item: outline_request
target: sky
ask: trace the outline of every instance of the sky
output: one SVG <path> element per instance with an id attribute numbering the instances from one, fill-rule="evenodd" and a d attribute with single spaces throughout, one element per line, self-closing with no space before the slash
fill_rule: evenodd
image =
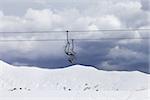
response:
<path id="1" fill-rule="evenodd" d="M 60 0 L 0 0 L 0 40 L 13 39 L 66 39 L 66 33 L 54 33 L 56 32 L 50 34 L 46 33 L 39 34 L 27 33 L 22 33 L 18 34 L 14 33 L 3 33 L 1 32 L 22 31 L 44 31 L 48 30 L 53 31 L 76 30 L 82 30 L 121 29 L 130 29 L 134 28 L 145 29 L 150 29 L 150 7 L 149 9 L 150 1 L 148 0 Z M 115 70 L 140 71 L 150 73 L 149 64 L 149 48 L 150 44 L 148 39 L 141 39 L 145 37 L 149 37 L 150 30 L 144 31 L 140 31 L 112 32 L 84 32 L 69 33 L 69 39 L 86 39 L 88 41 L 75 40 L 76 63 L 78 64 L 91 65 L 99 69 L 108 70 Z M 70 65 L 64 52 L 66 41 L 53 41 L 37 42 L 33 41 L 15 42 L 4 42 L 0 41 L 0 59 L 9 63 L 16 65 L 21 65 L 36 66 L 46 68 L 60 68 L 65 67 Z M 125 37 L 134 39 L 98 40 L 94 40 L 94 39 L 109 38 L 113 38 L 123 38 Z M 87 39 L 93 39 L 92 41 Z"/>

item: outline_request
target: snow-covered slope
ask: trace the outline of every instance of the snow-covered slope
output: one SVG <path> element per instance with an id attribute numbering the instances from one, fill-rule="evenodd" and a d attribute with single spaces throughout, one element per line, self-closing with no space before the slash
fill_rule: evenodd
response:
<path id="1" fill-rule="evenodd" d="M 114 100 L 117 100 L 114 96 L 112 97 L 112 93 L 107 93 L 113 91 L 113 93 L 117 92 L 118 93 L 126 93 L 126 97 L 124 94 L 124 98 L 126 98 L 131 95 L 130 92 L 136 92 L 140 91 L 141 94 L 143 92 L 144 95 L 140 94 L 139 95 L 143 96 L 147 99 L 139 99 L 142 100 L 148 100 L 148 83 L 150 75 L 142 73 L 137 71 L 131 72 L 125 72 L 109 71 L 111 72 L 106 71 L 98 70 L 92 67 L 88 66 L 75 65 L 67 68 L 59 69 L 45 69 L 33 67 L 24 67 L 26 66 L 16 67 L 8 64 L 0 60 L 0 97 L 8 97 L 6 96 L 12 97 L 21 96 L 19 97 L 26 96 L 32 96 L 34 95 L 35 97 L 40 96 L 53 97 L 64 96 L 64 94 L 68 94 L 67 99 L 69 95 L 71 96 L 73 100 L 81 100 L 79 99 L 81 97 L 92 98 L 89 100 L 94 100 L 97 98 L 101 97 L 101 98 L 106 96 L 107 97 L 115 98 Z M 137 95 L 136 98 L 140 98 Z M 92 95 L 91 97 L 92 93 L 94 93 L 93 96 Z M 103 100 L 107 100 L 109 99 L 105 99 Z M 91 95 L 87 94 L 90 93 Z M 126 99 L 121 99 L 124 100 Z"/>

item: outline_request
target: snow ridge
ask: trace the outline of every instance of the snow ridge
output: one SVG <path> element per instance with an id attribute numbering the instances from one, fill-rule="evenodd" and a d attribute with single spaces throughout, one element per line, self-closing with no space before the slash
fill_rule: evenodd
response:
<path id="1" fill-rule="evenodd" d="M 45 69 L 34 67 L 30 67 L 26 66 L 18 67 L 10 65 L 2 61 L 0 61 L 0 88 L 4 91 L 18 91 L 16 90 L 23 91 L 38 91 L 36 90 L 45 91 L 78 91 L 82 92 L 87 91 L 97 91 L 95 92 L 104 91 L 131 91 L 148 90 L 148 83 L 150 75 L 136 71 L 132 72 L 128 72 L 106 71 L 98 70 L 95 68 L 88 66 L 77 65 L 71 66 L 67 68 L 57 69 Z M 5 94 L 1 94 L 0 96 L 3 95 Z"/>

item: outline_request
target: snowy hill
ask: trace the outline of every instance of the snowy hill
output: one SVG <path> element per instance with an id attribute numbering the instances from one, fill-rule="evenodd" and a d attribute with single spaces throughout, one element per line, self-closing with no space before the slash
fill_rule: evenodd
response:
<path id="1" fill-rule="evenodd" d="M 17 97 L 39 97 L 56 98 L 62 100 L 63 97 L 66 100 L 83 100 L 83 98 L 85 98 L 91 100 L 100 100 L 99 98 L 103 98 L 102 100 L 147 100 L 149 99 L 148 94 L 149 86 L 148 88 L 149 79 L 150 75 L 136 71 L 132 72 L 125 72 L 109 71 L 111 72 L 106 71 L 98 70 L 92 67 L 88 66 L 75 65 L 67 68 L 59 69 L 45 69 L 33 67 L 25 67 L 27 66 L 16 67 L 8 64 L 2 61 L 0 61 L 0 98 L 7 99 L 5 98 L 11 97 L 11 99 Z M 143 99 L 138 99 L 141 98 Z"/>

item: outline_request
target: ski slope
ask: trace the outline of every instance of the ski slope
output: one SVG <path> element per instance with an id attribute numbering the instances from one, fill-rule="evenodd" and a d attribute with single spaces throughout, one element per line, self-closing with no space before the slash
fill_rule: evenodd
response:
<path id="1" fill-rule="evenodd" d="M 98 70 L 92 67 L 88 66 L 75 65 L 67 68 L 57 69 L 45 69 L 34 67 L 30 67 L 24 66 L 18 67 L 10 65 L 2 61 L 0 61 L 0 100 L 55 100 L 150 100 L 149 89 L 150 75 L 136 71 L 130 72 L 120 71 L 106 71 Z"/>

